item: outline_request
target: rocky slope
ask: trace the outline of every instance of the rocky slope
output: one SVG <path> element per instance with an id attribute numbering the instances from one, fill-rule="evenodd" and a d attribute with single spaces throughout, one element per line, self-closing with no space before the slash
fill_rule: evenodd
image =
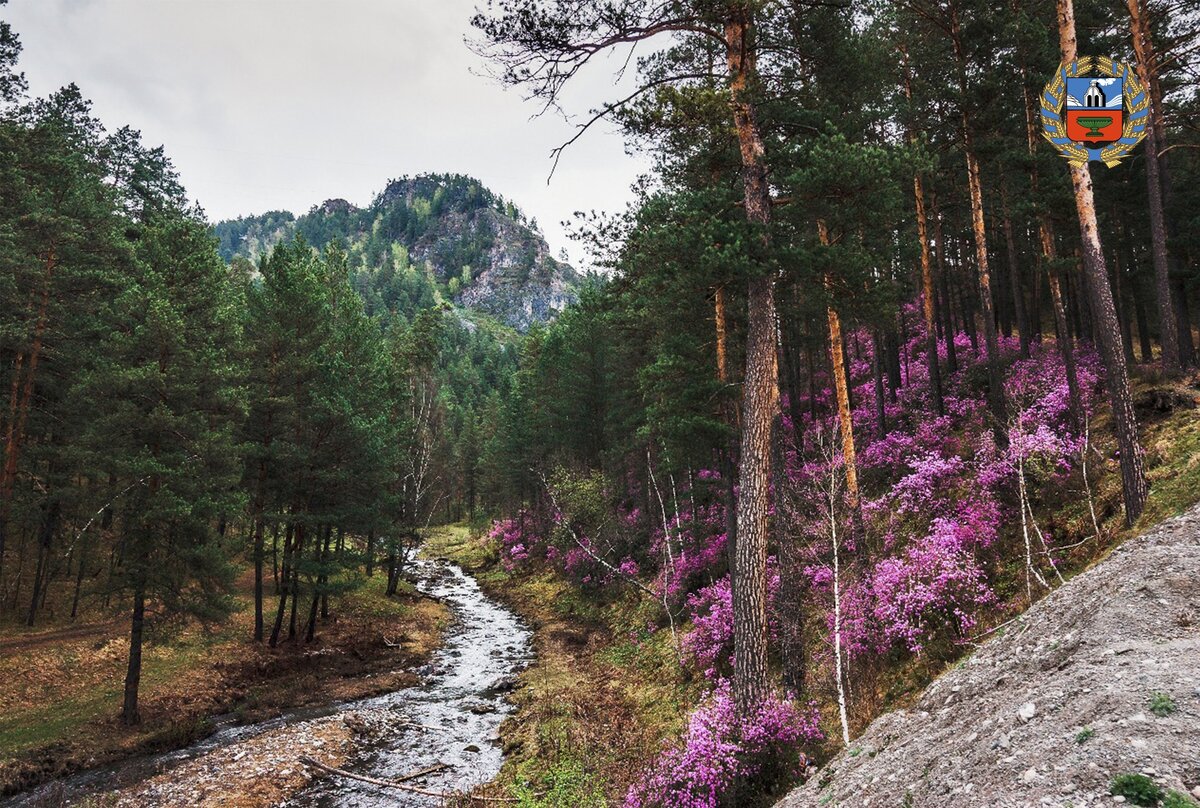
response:
<path id="1" fill-rule="evenodd" d="M 365 209 L 341 199 L 328 200 L 299 217 L 283 210 L 219 223 L 213 228 L 226 261 L 240 256 L 255 262 L 279 242 L 300 234 L 318 250 L 337 238 L 346 245 L 358 288 L 378 294 L 380 306 L 391 309 L 426 308 L 447 299 L 491 316 L 523 332 L 536 322 L 547 322 L 575 299 L 581 279 L 572 267 L 552 257 L 543 237 L 515 206 L 468 177 L 456 175 L 426 175 L 395 180 Z"/>
<path id="2" fill-rule="evenodd" d="M 913 808 L 1113 805 L 1125 800 L 1109 794 L 1113 777 L 1128 773 L 1149 775 L 1162 789 L 1200 801 L 1200 506 L 1123 545 L 1112 556 L 1055 591 L 929 687 L 915 708 L 881 716 L 846 750 L 780 803 L 778 808 L 821 806 L 909 806 Z"/>

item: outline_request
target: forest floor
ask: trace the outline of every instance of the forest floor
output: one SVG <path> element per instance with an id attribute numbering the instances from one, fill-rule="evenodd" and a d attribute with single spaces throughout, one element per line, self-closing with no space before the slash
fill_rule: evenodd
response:
<path id="1" fill-rule="evenodd" d="M 629 591 L 614 595 L 601 592 L 586 595 L 549 569 L 507 573 L 485 538 L 472 538 L 463 527 L 439 532 L 427 546 L 427 552 L 448 557 L 473 573 L 489 593 L 519 611 L 534 627 L 538 661 L 524 674 L 513 698 L 519 710 L 501 729 L 507 755 L 505 769 L 486 794 L 545 794 L 527 805 L 599 806 L 620 803 L 628 786 L 665 741 L 676 739 L 703 684 L 686 680 L 675 660 L 667 631 L 650 634 L 645 627 L 656 622 L 658 606 Z M 1091 425 L 1101 467 L 1091 502 L 1103 536 L 1084 541 L 1063 560 L 1066 578 L 1090 568 L 1155 525 L 1192 507 L 1200 498 L 1200 376 L 1169 384 L 1153 376 L 1134 379 L 1134 390 L 1152 493 L 1144 514 L 1132 528 L 1124 525 L 1118 464 L 1105 411 Z M 941 665 L 916 659 L 881 673 L 878 692 L 865 701 L 854 723 L 862 731 L 874 717 L 889 710 L 918 708 L 930 682 L 966 664 L 961 657 Z M 1086 537 L 1093 534 L 1092 510 L 1082 492 L 1063 492 L 1062 500 L 1040 503 L 1040 515 L 1057 535 Z M 1018 616 L 1029 605 L 1018 594 L 997 610 L 995 624 Z M 832 758 L 838 750 L 832 740 L 818 749 L 817 760 Z M 956 805 L 983 804 L 961 796 Z M 876 800 L 876 804 L 909 804 L 891 800 Z"/>
<path id="2" fill-rule="evenodd" d="M 630 589 L 590 598 L 550 570 L 517 574 L 506 573 L 486 539 L 472 537 L 464 526 L 438 530 L 426 544 L 426 554 L 449 558 L 475 576 L 487 593 L 516 611 L 534 628 L 535 662 L 522 673 L 511 699 L 517 710 L 500 728 L 506 759 L 500 777 L 478 793 L 493 796 L 524 796 L 523 805 L 598 808 L 621 803 L 628 786 L 665 740 L 677 736 L 699 691 L 698 683 L 683 680 L 668 631 L 649 632 L 659 607 Z"/>
<path id="3" fill-rule="evenodd" d="M 227 621 L 212 628 L 193 623 L 155 629 L 145 647 L 141 688 L 141 725 L 129 728 L 118 723 L 128 649 L 128 626 L 124 620 L 97 620 L 78 626 L 51 626 L 37 630 L 0 626 L 0 794 L 12 793 L 80 769 L 100 766 L 137 755 L 181 747 L 210 733 L 215 718 L 246 724 L 275 716 L 285 709 L 328 704 L 384 693 L 414 684 L 418 678 L 412 673 L 440 643 L 449 610 L 409 589 L 396 599 L 385 597 L 383 576 L 377 575 L 352 594 L 334 601 L 332 620 L 319 625 L 317 637 L 309 646 L 285 644 L 274 650 L 253 641 L 252 576 L 241 576 L 235 594 L 237 608 Z M 303 783 L 296 768 L 280 775 L 280 793 Z M 331 750 L 341 743 L 346 728 L 321 728 Z"/>

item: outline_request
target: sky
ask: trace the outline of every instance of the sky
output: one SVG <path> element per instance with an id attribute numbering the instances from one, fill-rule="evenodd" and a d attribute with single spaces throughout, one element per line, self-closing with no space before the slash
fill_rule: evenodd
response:
<path id="1" fill-rule="evenodd" d="M 560 224 L 577 210 L 619 212 L 632 197 L 629 186 L 649 162 L 626 154 L 621 137 L 612 126 L 595 127 L 566 153 L 549 185 L 550 150 L 569 138 L 589 110 L 621 93 L 612 78 L 622 61 L 611 56 L 580 76 L 564 98 L 564 113 L 534 117 L 540 107 L 488 75 L 488 64 L 464 44 L 476 0 L 11 0 L 0 12 L 23 40 L 20 64 L 34 95 L 45 95 L 73 81 L 94 104 L 94 113 L 110 130 L 126 124 L 141 130 L 147 145 L 164 145 L 189 192 L 213 221 L 280 208 L 300 213 L 328 198 L 341 198 L 366 206 L 391 178 L 431 171 L 470 174 L 535 217 L 556 255 L 564 247 L 577 262 L 585 256 Z"/>

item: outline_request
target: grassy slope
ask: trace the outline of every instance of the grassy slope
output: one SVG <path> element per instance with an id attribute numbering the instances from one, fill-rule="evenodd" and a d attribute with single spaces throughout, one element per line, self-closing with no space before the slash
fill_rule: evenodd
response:
<path id="1" fill-rule="evenodd" d="M 29 632 L 7 628 L 0 637 L 0 794 L 81 768 L 113 761 L 139 752 L 177 747 L 206 734 L 211 716 L 232 713 L 246 723 L 276 714 L 284 708 L 361 697 L 409 685 L 414 677 L 402 671 L 426 656 L 438 643 L 448 610 L 439 604 L 409 595 L 394 600 L 384 597 L 382 576 L 377 576 L 342 602 L 334 601 L 334 619 L 320 628 L 314 645 L 271 650 L 250 641 L 253 625 L 251 580 L 241 578 L 236 596 L 239 608 L 225 624 L 209 629 L 193 624 L 171 633 L 154 636 L 145 651 L 141 690 L 142 725 L 127 729 L 118 723 L 128 646 L 124 620 L 96 623 L 88 627 Z"/>
<path id="2" fill-rule="evenodd" d="M 522 614 L 535 629 L 536 662 L 520 676 L 521 686 L 512 696 L 518 711 L 501 728 L 507 759 L 500 777 L 487 793 L 521 796 L 523 806 L 587 808 L 619 803 L 629 783 L 664 740 L 677 735 L 697 694 L 698 684 L 683 680 L 668 632 L 647 633 L 657 607 L 630 591 L 616 592 L 606 602 L 584 597 L 563 579 L 550 571 L 516 575 L 505 572 L 485 540 L 471 537 L 466 528 L 454 527 L 438 531 L 426 544 L 426 553 L 450 558 L 474 574 L 486 590 Z"/>

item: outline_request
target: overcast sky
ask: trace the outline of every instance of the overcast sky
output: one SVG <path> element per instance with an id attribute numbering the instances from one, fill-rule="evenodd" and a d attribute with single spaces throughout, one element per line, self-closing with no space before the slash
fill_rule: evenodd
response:
<path id="1" fill-rule="evenodd" d="M 531 119 L 538 106 L 485 75 L 485 64 L 464 45 L 476 0 L 11 0 L 0 12 L 23 39 L 22 67 L 34 95 L 44 95 L 74 80 L 94 103 L 94 113 L 112 130 L 126 123 L 142 131 L 148 145 L 164 144 L 190 193 L 214 220 L 282 208 L 299 213 L 328 198 L 341 197 L 363 206 L 393 177 L 426 172 L 456 172 L 473 175 L 538 219 L 555 253 L 565 246 L 574 260 L 582 258 L 582 249 L 569 243 L 560 222 L 577 210 L 620 210 L 630 197 L 629 186 L 646 163 L 625 154 L 621 138 L 611 127 L 594 129 L 567 153 L 549 186 L 549 150 L 573 134 L 573 124 L 554 114 Z M 610 76 L 619 63 L 612 59 L 586 74 L 566 99 L 566 112 L 579 116 L 617 93 Z"/>

